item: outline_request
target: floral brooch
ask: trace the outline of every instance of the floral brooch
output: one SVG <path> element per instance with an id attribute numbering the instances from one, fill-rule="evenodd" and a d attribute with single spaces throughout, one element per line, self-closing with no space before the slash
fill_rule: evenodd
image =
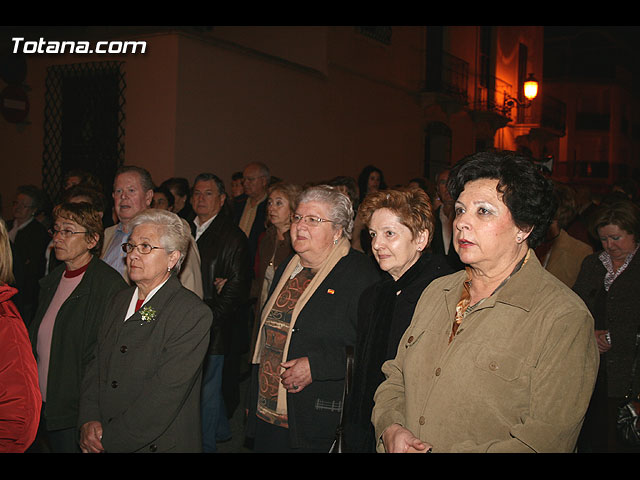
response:
<path id="1" fill-rule="evenodd" d="M 156 311 L 151 307 L 147 305 L 139 311 L 142 319 L 142 321 L 141 326 L 145 323 L 150 323 L 155 320 L 156 316 Z"/>

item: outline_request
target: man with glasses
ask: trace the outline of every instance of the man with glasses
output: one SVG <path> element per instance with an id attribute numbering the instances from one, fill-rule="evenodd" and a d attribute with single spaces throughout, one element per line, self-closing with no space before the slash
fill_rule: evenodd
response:
<path id="1" fill-rule="evenodd" d="M 249 311 L 247 303 L 250 286 L 250 274 L 251 266 L 247 239 L 227 212 L 225 186 L 218 176 L 210 173 L 202 173 L 196 177 L 192 191 L 191 203 L 196 216 L 191 227 L 200 252 L 204 300 L 213 312 L 213 320 L 209 350 L 204 364 L 202 396 L 203 452 L 216 452 L 216 441 L 228 440 L 231 434 L 228 420 L 239 403 L 239 383 L 240 355 L 247 350 L 249 339 L 248 329 Z"/>

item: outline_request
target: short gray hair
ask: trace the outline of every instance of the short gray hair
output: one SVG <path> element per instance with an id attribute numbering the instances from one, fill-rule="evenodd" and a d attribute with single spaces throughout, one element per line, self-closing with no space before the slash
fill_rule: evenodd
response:
<path id="1" fill-rule="evenodd" d="M 348 196 L 340 192 L 337 188 L 327 185 L 319 185 L 310 187 L 303 191 L 298 200 L 298 205 L 309 202 L 320 202 L 329 206 L 329 216 L 335 229 L 341 227 L 343 236 L 351 239 L 354 221 L 354 213 L 352 203 Z"/>
<path id="2" fill-rule="evenodd" d="M 149 224 L 157 226 L 161 228 L 159 235 L 161 245 L 168 254 L 177 251 L 181 254 L 179 259 L 174 268 L 174 272 L 179 272 L 182 264 L 188 252 L 190 243 L 190 229 L 177 214 L 165 210 L 155 209 L 146 209 L 134 217 L 130 223 L 130 232 L 133 232 L 136 227 L 145 224 Z"/>

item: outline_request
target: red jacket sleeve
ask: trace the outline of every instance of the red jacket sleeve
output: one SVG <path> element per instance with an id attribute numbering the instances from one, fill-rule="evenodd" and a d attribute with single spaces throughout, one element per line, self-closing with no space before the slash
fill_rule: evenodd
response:
<path id="1" fill-rule="evenodd" d="M 25 325 L 13 302 L 9 300 L 0 303 L 0 453 L 22 453 L 31 445 L 35 438 L 38 427 L 42 400 L 39 388 L 37 366 Z"/>

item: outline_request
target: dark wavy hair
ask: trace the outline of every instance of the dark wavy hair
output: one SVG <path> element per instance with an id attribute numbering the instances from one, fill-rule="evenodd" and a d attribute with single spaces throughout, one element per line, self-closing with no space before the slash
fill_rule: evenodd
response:
<path id="1" fill-rule="evenodd" d="M 457 163 L 451 170 L 447 185 L 450 194 L 455 201 L 468 182 L 481 179 L 493 179 L 498 180 L 497 189 L 510 212 L 514 222 L 520 229 L 531 232 L 527 239 L 527 243 L 530 248 L 536 248 L 545 238 L 546 232 L 555 215 L 557 205 L 552 182 L 543 176 L 530 159 L 513 152 L 480 152 L 464 158 Z"/>

